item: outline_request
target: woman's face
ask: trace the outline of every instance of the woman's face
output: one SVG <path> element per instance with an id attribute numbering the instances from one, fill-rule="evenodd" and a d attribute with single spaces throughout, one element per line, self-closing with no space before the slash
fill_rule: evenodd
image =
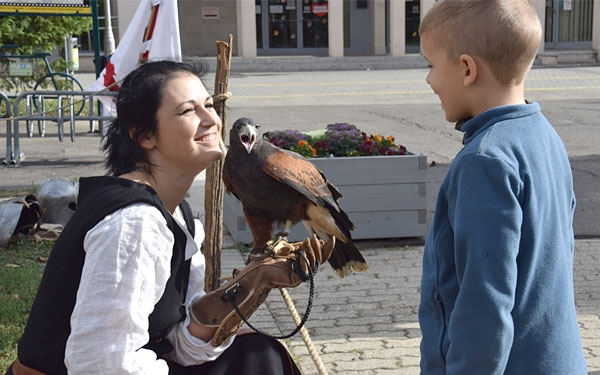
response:
<path id="1" fill-rule="evenodd" d="M 222 151 L 219 144 L 221 139 L 221 121 L 213 106 L 213 100 L 199 78 L 190 73 L 180 73 L 170 80 L 163 89 L 161 104 L 156 114 L 157 124 L 157 134 L 149 139 L 151 160 L 160 168 L 168 168 L 172 170 L 191 171 L 197 174 L 209 165 L 222 157 Z"/>

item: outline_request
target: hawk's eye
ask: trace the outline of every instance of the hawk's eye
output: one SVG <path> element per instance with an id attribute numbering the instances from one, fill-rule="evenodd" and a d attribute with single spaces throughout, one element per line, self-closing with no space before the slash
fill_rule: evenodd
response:
<path id="1" fill-rule="evenodd" d="M 256 124 L 258 125 L 255 125 L 255 129 L 258 129 L 256 130 L 260 129 L 260 125 Z"/>

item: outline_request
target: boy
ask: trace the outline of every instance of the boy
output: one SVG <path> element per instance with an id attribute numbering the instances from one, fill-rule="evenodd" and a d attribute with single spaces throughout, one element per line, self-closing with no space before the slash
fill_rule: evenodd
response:
<path id="1" fill-rule="evenodd" d="M 436 3 L 423 19 L 420 29 L 424 57 L 431 63 L 427 81 L 440 99 L 447 121 L 457 122 L 456 128 L 464 133 L 464 146 L 450 166 L 439 192 L 432 224 L 425 244 L 419 319 L 423 337 L 421 344 L 421 374 L 474 374 L 581 375 L 587 373 L 575 310 L 572 271 L 574 242 L 572 222 L 575 203 L 570 166 L 563 143 L 540 111 L 539 105 L 524 100 L 524 80 L 538 49 L 541 38 L 541 25 L 535 12 L 528 0 L 444 0 Z"/>

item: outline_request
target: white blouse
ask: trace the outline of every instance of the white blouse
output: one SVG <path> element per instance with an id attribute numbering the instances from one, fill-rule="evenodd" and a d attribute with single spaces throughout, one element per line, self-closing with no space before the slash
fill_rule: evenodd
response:
<path id="1" fill-rule="evenodd" d="M 85 259 L 75 307 L 71 317 L 71 333 L 68 339 L 65 354 L 65 364 L 70 375 L 87 374 L 168 374 L 168 365 L 152 351 L 140 348 L 148 342 L 148 317 L 161 297 L 170 274 L 170 266 L 174 237 L 160 211 L 151 205 L 141 203 L 128 206 L 107 216 L 87 233 L 84 240 Z M 188 314 L 187 318 L 175 326 L 167 336 L 175 349 L 167 356 L 172 360 L 185 366 L 200 364 L 204 362 L 214 360 L 232 344 L 235 335 L 218 348 L 191 335 L 187 328 L 190 319 Z M 188 238 L 186 246 L 186 259 L 192 259 L 189 283 L 186 299 L 188 306 L 197 297 L 204 295 L 204 256 L 199 250 L 204 234 L 202 225 L 197 219 L 195 239 L 188 231 L 178 206 L 174 217 Z"/>

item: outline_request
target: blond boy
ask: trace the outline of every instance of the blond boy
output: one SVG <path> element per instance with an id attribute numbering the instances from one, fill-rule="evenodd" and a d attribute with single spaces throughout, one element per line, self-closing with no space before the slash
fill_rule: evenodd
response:
<path id="1" fill-rule="evenodd" d="M 440 99 L 447 120 L 457 123 L 456 128 L 464 133 L 464 146 L 451 164 L 439 192 L 431 227 L 425 244 L 419 319 L 423 336 L 421 344 L 421 374 L 505 374 L 582 375 L 587 373 L 575 310 L 572 271 L 574 243 L 572 222 L 575 203 L 570 166 L 563 143 L 541 112 L 538 104 L 526 102 L 524 98 L 524 79 L 534 59 L 541 40 L 541 25 L 533 8 L 527 0 L 443 0 L 436 3 L 423 19 L 420 29 L 424 57 L 431 63 L 427 81 Z"/>

